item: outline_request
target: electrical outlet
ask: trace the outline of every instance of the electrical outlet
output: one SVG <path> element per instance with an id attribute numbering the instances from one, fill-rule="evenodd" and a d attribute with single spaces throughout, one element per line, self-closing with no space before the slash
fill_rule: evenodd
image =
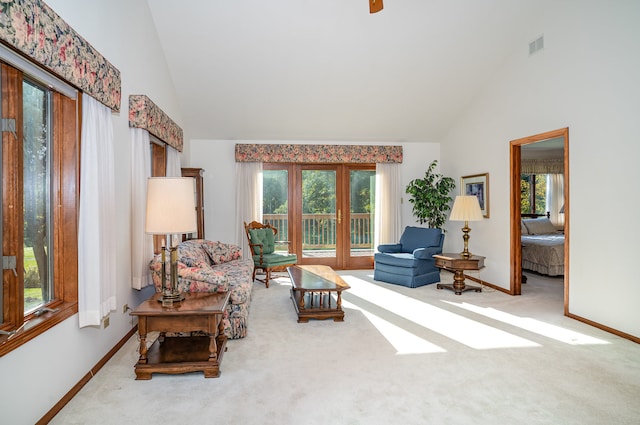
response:
<path id="1" fill-rule="evenodd" d="M 124 304 L 123 307 L 123 314 L 127 312 L 128 309 L 129 311 L 129 307 L 128 304 Z"/>
<path id="2" fill-rule="evenodd" d="M 104 318 L 103 324 L 103 328 L 106 329 L 109 325 L 110 320 L 109 317 L 105 317 L 107 318 Z"/>

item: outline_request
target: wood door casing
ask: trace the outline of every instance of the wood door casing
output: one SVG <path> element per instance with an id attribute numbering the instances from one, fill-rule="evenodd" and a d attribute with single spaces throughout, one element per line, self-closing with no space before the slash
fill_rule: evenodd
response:
<path id="1" fill-rule="evenodd" d="M 568 127 L 510 141 L 510 186 L 511 190 L 510 211 L 510 225 L 511 231 L 510 250 L 511 254 L 510 293 L 516 295 L 522 295 L 522 258 L 521 235 L 520 187 L 521 165 L 521 146 L 554 138 L 564 138 L 564 191 L 565 213 L 564 232 L 565 236 L 564 247 L 564 314 L 568 315 L 569 291 L 569 237 L 570 231 L 569 224 L 570 220 L 569 175 L 569 140 Z"/>

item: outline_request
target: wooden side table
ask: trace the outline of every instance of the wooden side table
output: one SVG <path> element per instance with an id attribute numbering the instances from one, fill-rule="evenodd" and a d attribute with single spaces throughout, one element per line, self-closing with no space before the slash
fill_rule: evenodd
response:
<path id="1" fill-rule="evenodd" d="M 138 329 L 140 338 L 139 357 L 135 370 L 137 380 L 147 380 L 152 378 L 152 373 L 178 374 L 187 372 L 202 371 L 207 378 L 220 376 L 220 366 L 227 341 L 222 324 L 223 314 L 229 298 L 229 292 L 222 293 L 186 293 L 184 301 L 165 308 L 158 300 L 161 294 L 156 294 L 144 302 L 130 314 L 138 317 Z M 160 337 L 147 349 L 146 339 L 147 332 L 160 331 Z M 189 333 L 199 331 L 205 333 L 201 336 L 185 336 L 167 337 L 165 333 Z"/>
<path id="2" fill-rule="evenodd" d="M 434 255 L 435 261 L 435 266 L 442 269 L 449 270 L 454 272 L 454 284 L 437 284 L 437 289 L 449 289 L 455 292 L 456 295 L 460 295 L 463 292 L 472 290 L 477 292 L 481 292 L 482 288 L 477 286 L 465 285 L 464 270 L 481 270 L 484 266 L 484 261 L 485 257 L 473 255 L 468 258 L 464 258 L 461 254 L 455 253 L 442 253 L 444 254 Z"/>

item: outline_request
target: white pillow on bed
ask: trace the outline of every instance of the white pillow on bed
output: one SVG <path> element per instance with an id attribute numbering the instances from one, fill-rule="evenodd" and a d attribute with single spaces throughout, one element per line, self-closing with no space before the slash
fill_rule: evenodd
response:
<path id="1" fill-rule="evenodd" d="M 521 220 L 521 233 L 522 235 L 526 235 L 529 234 L 528 230 L 524 223 L 525 222 Z"/>
<path id="2" fill-rule="evenodd" d="M 557 233 L 557 230 L 550 221 L 549 218 L 542 217 L 540 218 L 523 220 L 523 222 L 528 231 L 528 233 L 532 235 L 541 234 Z"/>

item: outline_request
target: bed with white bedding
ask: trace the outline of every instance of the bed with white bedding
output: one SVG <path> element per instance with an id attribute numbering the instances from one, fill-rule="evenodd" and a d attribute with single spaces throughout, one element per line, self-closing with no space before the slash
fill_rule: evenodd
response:
<path id="1" fill-rule="evenodd" d="M 522 268 L 528 270 L 551 276 L 559 276 L 564 275 L 564 234 L 556 229 L 547 217 L 544 217 L 532 219 L 523 219 L 521 242 L 522 242 Z"/>

